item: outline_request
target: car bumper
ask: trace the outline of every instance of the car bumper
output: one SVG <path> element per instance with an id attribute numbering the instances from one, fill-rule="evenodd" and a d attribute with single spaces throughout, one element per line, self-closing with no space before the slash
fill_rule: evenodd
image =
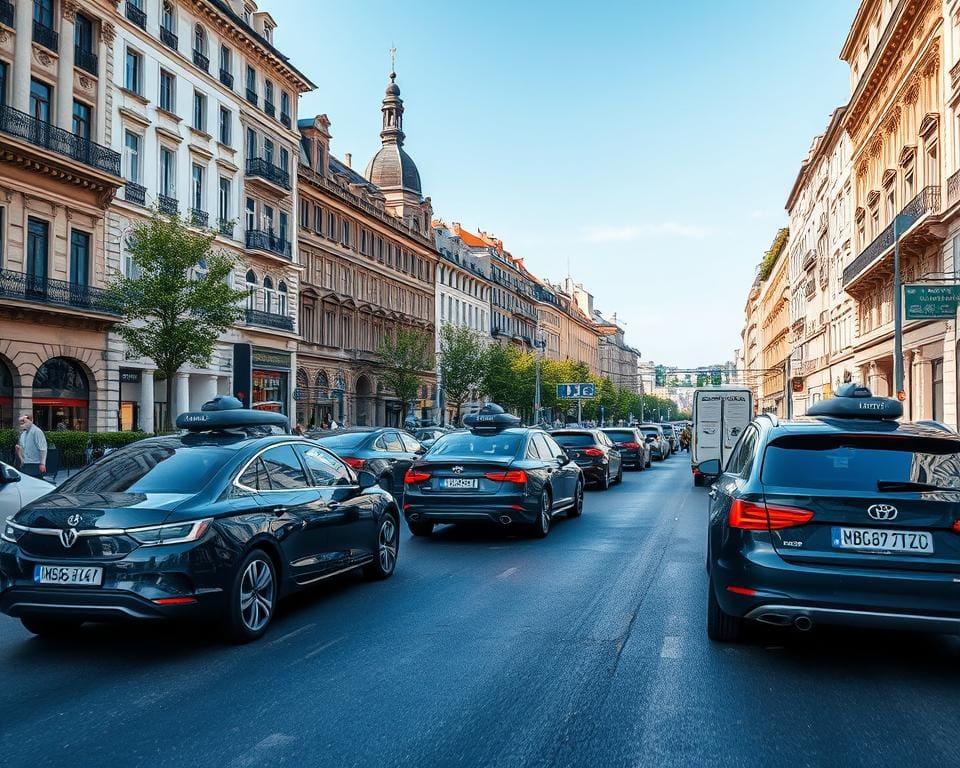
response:
<path id="1" fill-rule="evenodd" d="M 601 482 L 609 470 L 607 463 L 598 463 L 583 464 L 576 462 L 582 472 L 586 482 L 597 483 Z"/>
<path id="2" fill-rule="evenodd" d="M 423 495 L 408 493 L 404 507 L 404 517 L 409 522 L 430 522 L 439 524 L 477 522 L 505 525 L 513 523 L 530 524 L 534 522 L 539 511 L 539 499 L 521 494 L 500 494 L 471 499 L 446 496 L 430 498 Z"/>
<path id="3" fill-rule="evenodd" d="M 645 452 L 634 450 L 620 450 L 622 462 L 626 466 L 638 467 L 645 464 Z"/>
<path id="4" fill-rule="evenodd" d="M 59 587 L 51 588 L 18 586 L 5 590 L 0 597 L 0 611 L 12 617 L 37 616 L 57 617 L 100 622 L 130 620 L 170 619 L 179 618 L 197 618 L 211 615 L 211 608 L 219 608 L 222 602 L 220 594 L 211 594 L 193 597 L 195 603 L 167 605 L 157 603 L 128 591 Z"/>

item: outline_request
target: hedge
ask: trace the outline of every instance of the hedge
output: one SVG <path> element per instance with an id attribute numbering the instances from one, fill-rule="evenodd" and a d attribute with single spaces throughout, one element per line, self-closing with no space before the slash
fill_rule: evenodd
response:
<path id="1" fill-rule="evenodd" d="M 107 448 L 118 448 L 150 436 L 147 432 L 99 432 L 53 431 L 45 433 L 48 444 L 57 447 L 59 454 L 59 465 L 61 469 L 70 469 L 83 466 L 86 462 L 86 450 L 88 446 L 98 453 Z M 14 447 L 17 443 L 19 432 L 13 429 L 0 430 L 0 454 L 6 461 L 12 461 L 14 456 Z"/>

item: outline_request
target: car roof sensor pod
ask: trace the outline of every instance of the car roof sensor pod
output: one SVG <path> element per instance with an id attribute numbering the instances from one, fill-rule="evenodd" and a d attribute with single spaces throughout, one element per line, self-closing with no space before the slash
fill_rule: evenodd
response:
<path id="1" fill-rule="evenodd" d="M 494 433 L 509 428 L 521 426 L 521 418 L 505 412 L 503 408 L 495 403 L 486 403 L 478 413 L 466 416 L 463 420 L 464 425 L 472 431 L 479 433 Z"/>
<path id="2" fill-rule="evenodd" d="M 874 397 L 868 387 L 855 384 L 845 384 L 837 389 L 833 398 L 818 401 L 809 407 L 805 413 L 809 416 L 819 416 L 823 417 L 863 419 L 879 421 L 899 419 L 903 414 L 903 404 L 895 399 L 884 397 Z"/>

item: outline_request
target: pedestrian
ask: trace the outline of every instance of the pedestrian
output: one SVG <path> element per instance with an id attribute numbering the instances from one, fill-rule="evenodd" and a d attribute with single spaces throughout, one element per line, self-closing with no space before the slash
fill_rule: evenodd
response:
<path id="1" fill-rule="evenodd" d="M 298 436 L 304 436 L 304 428 L 302 423 L 297 423 L 294 428 L 294 434 Z"/>
<path id="2" fill-rule="evenodd" d="M 17 421 L 20 434 L 15 451 L 22 472 L 33 477 L 42 477 L 46 472 L 47 441 L 43 431 L 34 424 L 31 414 L 22 414 Z"/>

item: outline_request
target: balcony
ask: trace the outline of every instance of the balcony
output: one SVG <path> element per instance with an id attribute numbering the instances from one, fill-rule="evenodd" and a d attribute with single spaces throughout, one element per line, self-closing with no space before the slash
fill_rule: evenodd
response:
<path id="1" fill-rule="evenodd" d="M 275 117 L 276 111 L 274 103 L 266 100 L 264 102 L 264 110 L 267 115 L 271 117 Z"/>
<path id="2" fill-rule="evenodd" d="M 253 250 L 260 250 L 280 257 L 289 260 L 291 259 L 291 246 L 290 242 L 284 240 L 271 233 L 258 230 L 247 230 L 245 240 L 246 248 Z"/>
<path id="3" fill-rule="evenodd" d="M 177 216 L 179 212 L 179 203 L 177 199 L 160 193 L 157 198 L 159 211 L 164 214 L 172 216 Z"/>
<path id="4" fill-rule="evenodd" d="M 265 312 L 259 310 L 245 309 L 245 320 L 247 324 L 261 327 L 291 332 L 294 330 L 293 321 L 291 317 L 283 315 Z"/>
<path id="5" fill-rule="evenodd" d="M 280 120 L 281 124 L 288 128 L 291 128 L 292 123 L 290 115 L 285 113 L 281 113 Z"/>
<path id="6" fill-rule="evenodd" d="M 0 270 L 0 296 L 6 300 L 11 300 L 63 307 L 102 313 L 119 317 L 120 313 L 106 301 L 106 291 L 88 286 L 26 274 L 9 270 Z"/>
<path id="7" fill-rule="evenodd" d="M 119 153 L 69 132 L 46 123 L 6 105 L 0 105 L 0 132 L 22 139 L 33 145 L 56 153 L 114 176 L 120 177 L 120 157 Z"/>
<path id="8" fill-rule="evenodd" d="M 843 285 L 845 290 L 849 289 L 851 284 L 869 272 L 884 259 L 887 253 L 894 246 L 894 224 L 899 222 L 898 227 L 901 240 L 907 235 L 915 234 L 913 229 L 917 222 L 928 214 L 940 211 L 940 188 L 936 186 L 927 186 L 909 202 L 893 220 L 860 254 L 843 272 Z"/>
<path id="9" fill-rule="evenodd" d="M 227 220 L 218 220 L 218 230 L 219 234 L 232 239 L 234 235 L 234 231 L 235 227 L 234 222 Z"/>
<path id="10" fill-rule="evenodd" d="M 804 293 L 806 298 L 809 299 L 816 293 L 816 281 L 813 279 L 809 279 L 805 285 Z"/>
<path id="11" fill-rule="evenodd" d="M 163 44 L 174 50 L 178 50 L 178 36 L 170 30 L 163 27 L 160 28 L 160 39 Z"/>
<path id="12" fill-rule="evenodd" d="M 139 184 L 129 181 L 127 181 L 124 190 L 124 200 L 133 204 L 141 206 L 145 206 L 146 198 L 146 188 Z"/>
<path id="13" fill-rule="evenodd" d="M 262 178 L 272 184 L 281 187 L 286 190 L 291 190 L 290 174 L 287 170 L 273 164 L 262 158 L 252 158 L 247 161 L 246 168 L 246 176 Z"/>
<path id="14" fill-rule="evenodd" d="M 807 251 L 804 257 L 802 264 L 802 269 L 806 271 L 813 267 L 816 263 L 817 259 L 817 252 L 811 249 Z"/>
<path id="15" fill-rule="evenodd" d="M 95 76 L 98 76 L 98 56 L 92 52 L 79 46 L 75 46 L 75 66 Z"/>
<path id="16" fill-rule="evenodd" d="M 205 72 L 209 72 L 209 58 L 200 51 L 198 50 L 193 50 L 193 61 L 196 66 Z"/>
<path id="17" fill-rule="evenodd" d="M 14 8 L 13 3 L 8 0 L 0 0 L 0 23 L 12 28 L 14 27 Z"/>
<path id="18" fill-rule="evenodd" d="M 949 206 L 960 200 L 960 171 L 958 171 L 949 177 L 947 184 L 947 205 Z"/>
<path id="19" fill-rule="evenodd" d="M 126 18 L 139 27 L 145 30 L 147 25 L 147 15 L 142 9 L 133 4 L 133 0 L 127 0 L 125 6 L 125 12 Z"/>
<path id="20" fill-rule="evenodd" d="M 221 68 L 219 72 L 219 76 L 220 82 L 232 90 L 234 86 L 234 78 L 232 74 L 228 71 Z"/>
<path id="21" fill-rule="evenodd" d="M 246 98 L 248 102 L 254 106 L 257 106 L 258 102 L 258 96 L 256 91 L 247 87 L 246 92 Z"/>
<path id="22" fill-rule="evenodd" d="M 54 52 L 58 51 L 59 36 L 57 32 L 35 20 L 33 22 L 33 41 Z"/>
<path id="23" fill-rule="evenodd" d="M 196 227 L 205 228 L 209 225 L 209 214 L 201 209 L 195 208 L 191 208 L 189 211 L 190 221 L 191 225 Z"/>

